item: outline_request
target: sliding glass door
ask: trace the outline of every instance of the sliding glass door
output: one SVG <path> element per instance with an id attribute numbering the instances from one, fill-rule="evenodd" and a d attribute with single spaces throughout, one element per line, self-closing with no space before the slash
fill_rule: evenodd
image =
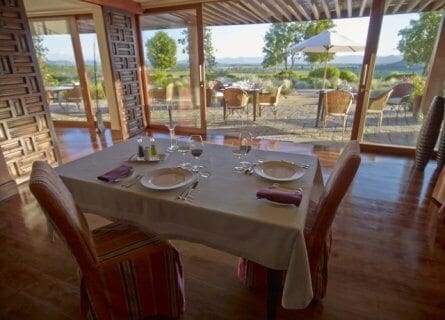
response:
<path id="1" fill-rule="evenodd" d="M 205 70 L 203 70 L 202 31 L 200 20 L 200 7 L 170 10 L 166 12 L 152 12 L 144 14 L 140 19 L 140 24 L 145 77 L 145 86 L 149 116 L 150 127 L 163 127 L 172 124 L 177 126 L 177 131 L 205 133 L 205 119 L 204 96 L 203 87 Z"/>

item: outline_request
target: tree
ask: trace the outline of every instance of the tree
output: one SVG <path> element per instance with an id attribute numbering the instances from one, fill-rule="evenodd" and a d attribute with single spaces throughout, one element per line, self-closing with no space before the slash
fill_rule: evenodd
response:
<path id="1" fill-rule="evenodd" d="M 426 67 L 430 59 L 440 23 L 441 13 L 437 12 L 430 12 L 426 13 L 420 13 L 419 20 L 410 20 L 410 27 L 399 30 L 398 35 L 402 37 L 398 44 L 397 48 L 403 55 L 405 61 L 410 65 L 420 63 L 424 65 L 424 72 L 426 71 Z"/>
<path id="2" fill-rule="evenodd" d="M 162 70 L 175 67 L 177 62 L 176 54 L 177 52 L 177 47 L 176 43 L 173 39 L 169 37 L 167 33 L 163 31 L 158 31 L 152 38 L 148 39 L 146 43 L 147 53 L 147 57 L 151 65 L 155 68 Z"/>
<path id="3" fill-rule="evenodd" d="M 304 36 L 304 39 L 307 39 L 322 32 L 323 31 L 331 29 L 335 26 L 332 20 L 319 20 L 321 21 L 311 22 L 307 23 Z M 330 53 L 326 55 L 325 53 L 315 53 L 305 52 L 305 60 L 313 67 L 315 64 L 327 61 L 333 60 L 335 53 Z"/>
<path id="4" fill-rule="evenodd" d="M 48 50 L 43 44 L 43 40 L 41 36 L 37 35 L 33 35 L 32 38 L 34 47 L 36 54 L 39 67 L 40 70 L 43 78 L 44 84 L 46 86 L 55 85 L 58 81 L 50 74 L 49 69 L 46 58 L 46 53 L 47 55 Z"/>
<path id="5" fill-rule="evenodd" d="M 206 27 L 204 30 L 204 35 L 203 35 L 205 62 L 206 68 L 210 70 L 216 66 L 215 49 L 213 46 L 211 29 Z M 178 39 L 178 43 L 184 46 L 182 50 L 183 53 L 190 54 L 189 39 L 189 33 L 187 29 L 182 31 L 183 38 Z"/>
<path id="6" fill-rule="evenodd" d="M 293 66 L 295 61 L 296 53 L 288 50 L 289 45 L 298 41 L 302 38 L 304 29 L 302 24 L 297 22 L 292 23 L 275 23 L 271 25 L 264 38 L 265 43 L 262 51 L 265 53 L 262 64 L 265 67 L 273 67 L 283 63 L 286 71 L 288 68 L 288 58 L 291 58 L 291 69 Z"/>

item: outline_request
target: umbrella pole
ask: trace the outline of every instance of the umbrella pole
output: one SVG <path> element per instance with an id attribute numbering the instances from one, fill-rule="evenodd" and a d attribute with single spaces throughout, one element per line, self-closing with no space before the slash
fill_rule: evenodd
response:
<path id="1" fill-rule="evenodd" d="M 324 69 L 324 74 L 323 79 L 322 90 L 326 89 L 325 88 L 326 77 L 327 73 L 327 69 L 328 55 L 329 50 L 326 50 L 325 60 Z"/>

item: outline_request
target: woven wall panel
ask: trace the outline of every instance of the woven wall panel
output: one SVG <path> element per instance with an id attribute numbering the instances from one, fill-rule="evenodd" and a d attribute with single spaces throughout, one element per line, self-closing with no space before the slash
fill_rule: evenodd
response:
<path id="1" fill-rule="evenodd" d="M 7 164 L 11 177 L 19 182 L 27 178 L 31 169 L 32 162 L 36 160 L 46 160 L 53 164 L 57 163 L 57 152 L 54 145 L 52 125 L 46 103 L 43 84 L 32 44 L 32 39 L 22 0 L 0 0 L 0 146 Z"/>
<path id="2" fill-rule="evenodd" d="M 138 69 L 139 65 L 136 40 L 136 32 L 139 31 L 135 29 L 134 20 L 134 16 L 128 13 L 114 10 L 109 8 L 104 8 L 104 15 L 108 37 L 109 48 L 112 64 L 114 80 L 118 96 L 121 119 L 121 124 L 123 128 L 123 132 L 127 132 L 129 137 L 137 135 L 144 131 L 143 110 L 141 95 L 141 88 L 140 77 Z"/>

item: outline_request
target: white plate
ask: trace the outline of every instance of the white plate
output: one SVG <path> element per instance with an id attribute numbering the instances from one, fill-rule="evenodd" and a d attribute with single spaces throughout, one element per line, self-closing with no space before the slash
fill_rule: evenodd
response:
<path id="1" fill-rule="evenodd" d="M 155 190 L 169 190 L 181 187 L 190 183 L 194 180 L 194 176 L 192 172 L 188 170 L 181 168 L 162 168 L 149 172 L 142 177 L 140 181 L 143 186 Z"/>
<path id="2" fill-rule="evenodd" d="M 291 181 L 296 180 L 302 177 L 305 173 L 304 169 L 292 163 L 284 161 L 268 161 L 257 165 L 254 169 L 254 172 L 258 175 L 266 179 L 274 181 Z"/>

